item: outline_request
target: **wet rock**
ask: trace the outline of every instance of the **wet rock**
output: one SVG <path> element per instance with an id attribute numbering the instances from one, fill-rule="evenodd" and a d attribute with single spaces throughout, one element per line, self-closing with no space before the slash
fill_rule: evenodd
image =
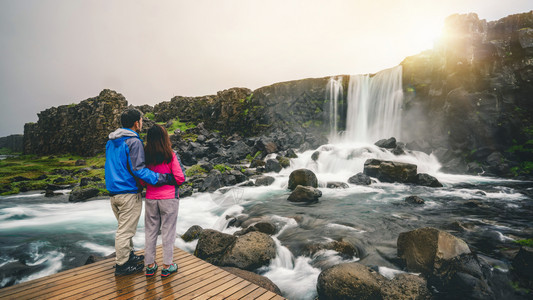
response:
<path id="1" fill-rule="evenodd" d="M 468 207 L 473 208 L 481 207 L 482 205 L 483 204 L 479 201 L 474 199 L 470 200 L 469 200 L 464 203 L 464 205 Z"/>
<path id="2" fill-rule="evenodd" d="M 202 184 L 199 189 L 199 192 L 213 192 L 220 188 L 224 186 L 223 184 L 224 180 L 220 171 L 215 169 L 214 169 L 210 171 L 208 175 L 204 180 Z"/>
<path id="3" fill-rule="evenodd" d="M 443 187 L 443 185 L 434 177 L 428 174 L 422 173 L 420 173 L 416 175 L 416 178 L 414 183 L 418 185 L 432 187 Z"/>
<path id="4" fill-rule="evenodd" d="M 206 229 L 201 232 L 194 254 L 194 255 L 208 262 L 219 266 L 222 258 L 226 250 L 238 239 L 232 235 L 227 234 L 214 230 Z"/>
<path id="5" fill-rule="evenodd" d="M 376 142 L 375 145 L 379 147 L 389 149 L 393 149 L 397 147 L 396 139 L 393 137 L 392 137 L 388 139 L 383 139 Z"/>
<path id="6" fill-rule="evenodd" d="M 294 150 L 290 149 L 288 151 L 287 149 L 286 156 L 288 158 L 296 158 L 298 157 Z"/>
<path id="7" fill-rule="evenodd" d="M 54 196 L 61 195 L 61 193 L 56 193 L 52 190 L 45 190 L 45 197 L 52 197 Z"/>
<path id="8" fill-rule="evenodd" d="M 279 162 L 279 164 L 280 164 L 282 168 L 286 168 L 290 166 L 290 162 L 289 158 L 281 156 L 277 156 L 276 158 Z"/>
<path id="9" fill-rule="evenodd" d="M 189 185 L 183 185 L 178 188 L 179 196 L 181 198 L 192 196 L 193 192 L 193 187 Z"/>
<path id="10" fill-rule="evenodd" d="M 370 185 L 371 183 L 371 178 L 367 175 L 363 173 L 359 173 L 349 178 L 348 181 L 349 183 L 359 185 Z"/>
<path id="11" fill-rule="evenodd" d="M 350 259 L 354 257 L 360 257 L 360 251 L 353 244 L 348 241 L 344 239 L 340 239 L 339 241 L 335 241 L 324 243 L 306 245 L 304 251 L 305 255 L 312 256 L 317 252 L 321 250 L 333 250 L 339 253 L 342 257 L 346 259 Z"/>
<path id="12" fill-rule="evenodd" d="M 380 284 L 381 282 L 379 273 L 359 263 L 342 263 L 329 268 L 321 272 L 317 281 L 317 290 L 319 299 L 383 299 Z"/>
<path id="13" fill-rule="evenodd" d="M 4 265 L 0 269 L 0 282 L 2 283 L 2 287 L 6 287 L 14 285 L 17 281 L 21 279 L 29 276 L 45 268 L 43 264 L 35 266 L 29 266 L 24 263 L 18 261 L 16 262 L 11 262 Z"/>
<path id="14" fill-rule="evenodd" d="M 386 282 L 385 280 L 386 284 L 382 285 L 382 290 L 383 298 L 388 300 L 405 299 L 403 300 L 411 299 L 415 299 L 419 300 L 426 299 L 432 299 L 431 293 L 427 287 L 426 280 L 418 276 L 411 274 L 407 274 L 403 273 L 397 275 L 390 281 Z"/>
<path id="15" fill-rule="evenodd" d="M 270 176 L 262 176 L 258 178 L 257 178 L 255 182 L 255 186 L 268 186 L 272 184 L 275 180 L 275 178 Z"/>
<path id="16" fill-rule="evenodd" d="M 276 256 L 276 248 L 274 240 L 269 236 L 260 232 L 251 232 L 237 238 L 235 242 L 225 251 L 220 263 L 223 266 L 235 267 L 246 270 L 252 271 L 258 268 L 269 264 L 270 260 Z"/>
<path id="17" fill-rule="evenodd" d="M 244 235 L 250 232 L 259 232 L 264 233 L 268 235 L 272 235 L 276 233 L 277 229 L 276 230 L 276 226 L 269 222 L 263 221 L 262 221 L 248 227 L 233 234 L 239 236 L 240 236 Z"/>
<path id="18" fill-rule="evenodd" d="M 276 294 L 281 295 L 281 292 L 277 285 L 272 282 L 271 280 L 264 276 L 248 271 L 237 268 L 231 267 L 222 267 L 222 269 L 234 275 L 244 279 L 257 285 L 263 288 Z"/>
<path id="19" fill-rule="evenodd" d="M 70 185 L 62 185 L 52 184 L 48 184 L 45 189 L 46 190 L 56 191 L 57 190 L 62 190 L 67 189 L 71 187 Z"/>
<path id="20" fill-rule="evenodd" d="M 408 272 L 420 272 L 428 278 L 428 284 L 435 286 L 438 291 L 446 298 L 453 299 L 458 298 L 481 299 L 489 299 L 495 297 L 484 276 L 479 263 L 471 252 L 467 244 L 462 240 L 446 232 L 433 228 L 427 227 L 418 229 L 408 232 L 400 233 L 397 243 L 398 256 L 406 262 Z"/>
<path id="21" fill-rule="evenodd" d="M 338 189 L 342 189 L 349 188 L 348 184 L 347 184 L 343 182 L 327 182 L 326 187 L 329 188 Z"/>
<path id="22" fill-rule="evenodd" d="M 412 231 L 400 233 L 397 242 L 398 256 L 406 262 L 407 268 L 410 272 L 420 272 L 424 274 L 431 274 L 442 265 L 443 261 L 448 260 L 461 255 L 471 253 L 467 244 L 462 240 L 446 232 L 430 227 L 416 229 Z"/>
<path id="23" fill-rule="evenodd" d="M 412 182 L 416 178 L 417 170 L 417 166 L 413 164 L 390 161 L 387 161 L 375 159 L 369 159 L 365 161 L 364 168 L 364 174 L 365 174 L 371 177 L 374 177 L 384 182 L 394 182 L 407 183 Z"/>
<path id="24" fill-rule="evenodd" d="M 192 225 L 182 236 L 181 234 L 181 238 L 186 242 L 189 242 L 199 238 L 203 230 L 203 229 L 201 226 L 197 225 Z"/>
<path id="25" fill-rule="evenodd" d="M 322 192 L 314 187 L 298 185 L 294 190 L 289 196 L 287 200 L 291 202 L 306 202 L 308 203 L 313 202 L 317 202 L 318 198 L 322 196 Z"/>
<path id="26" fill-rule="evenodd" d="M 280 164 L 277 160 L 273 159 L 269 159 L 266 161 L 265 168 L 265 172 L 273 172 L 278 173 L 280 172 L 282 168 Z"/>
<path id="27" fill-rule="evenodd" d="M 417 196 L 413 196 L 415 195 L 407 197 L 403 200 L 407 203 L 412 204 L 424 204 L 425 202 L 425 200 Z"/>
<path id="28" fill-rule="evenodd" d="M 516 256 L 513 260 L 512 264 L 514 272 L 520 276 L 527 278 L 530 282 L 533 281 L 533 247 L 522 246 Z"/>
<path id="29" fill-rule="evenodd" d="M 263 159 L 258 156 L 259 157 L 255 157 L 250 164 L 249 168 L 254 168 L 261 167 L 265 166 L 265 163 Z"/>
<path id="30" fill-rule="evenodd" d="M 75 187 L 71 192 L 69 198 L 69 202 L 82 202 L 99 195 L 99 191 L 97 188 L 89 187 L 91 188 Z"/>
<path id="31" fill-rule="evenodd" d="M 313 161 L 317 161 L 320 155 L 320 152 L 319 151 L 315 151 L 312 155 L 311 158 Z"/>
<path id="32" fill-rule="evenodd" d="M 316 176 L 311 170 L 305 169 L 297 169 L 290 174 L 289 178 L 288 187 L 290 190 L 294 190 L 298 185 L 314 187 L 315 188 L 319 187 L 318 186 L 318 181 Z"/>

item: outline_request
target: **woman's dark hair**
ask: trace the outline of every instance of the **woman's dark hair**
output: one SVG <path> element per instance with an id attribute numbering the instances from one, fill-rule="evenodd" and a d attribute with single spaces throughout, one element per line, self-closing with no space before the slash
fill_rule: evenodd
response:
<path id="1" fill-rule="evenodd" d="M 131 108 L 124 110 L 121 116 L 121 124 L 123 128 L 132 128 L 135 122 L 140 120 L 142 118 L 142 114 L 139 110 Z"/>
<path id="2" fill-rule="evenodd" d="M 167 131 L 161 126 L 156 124 L 148 129 L 146 139 L 147 140 L 145 148 L 145 159 L 146 165 L 157 165 L 163 163 L 169 163 L 172 161 L 173 153 L 170 140 Z"/>

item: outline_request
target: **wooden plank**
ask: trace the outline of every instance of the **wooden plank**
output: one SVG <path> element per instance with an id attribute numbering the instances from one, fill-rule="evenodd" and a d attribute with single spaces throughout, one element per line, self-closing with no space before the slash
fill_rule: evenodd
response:
<path id="1" fill-rule="evenodd" d="M 171 287 L 173 282 L 181 280 L 186 283 L 189 279 L 194 279 L 194 276 L 198 276 L 212 271 L 214 269 L 208 268 L 200 261 L 195 261 L 193 267 L 183 270 L 183 268 L 178 270 L 178 273 L 167 278 L 163 279 L 158 279 L 156 284 L 147 285 L 143 284 L 139 284 L 135 285 L 134 289 L 125 293 L 115 294 L 116 297 L 120 299 L 127 299 L 139 297 L 144 298 L 151 298 L 161 293 L 166 289 Z"/>
<path id="2" fill-rule="evenodd" d="M 75 296 L 78 298 L 93 299 L 103 297 L 115 297 L 120 296 L 121 293 L 127 293 L 132 291 L 139 287 L 144 286 L 148 283 L 149 284 L 158 278 L 160 276 L 156 275 L 147 278 L 144 274 L 132 275 L 136 278 L 133 279 L 127 278 L 129 276 L 123 276 L 113 277 L 112 281 L 106 286 L 102 286 L 96 290 L 89 290 Z M 174 256 L 174 260 L 183 267 L 193 265 L 198 265 L 197 261 L 191 258 L 191 257 L 187 252 L 187 256 L 180 259 L 176 259 L 176 255 Z"/>
<path id="3" fill-rule="evenodd" d="M 183 297 L 186 295 L 212 282 L 222 278 L 226 275 L 222 269 L 217 268 L 214 271 L 197 277 L 183 285 L 178 284 L 169 286 L 172 287 L 164 291 L 161 295 L 161 299 L 180 299 L 178 298 L 186 299 L 190 299 L 190 297 Z M 177 289 L 174 292 L 174 286 Z"/>
<path id="4" fill-rule="evenodd" d="M 43 286 L 32 288 L 31 290 L 27 290 L 19 295 L 30 298 L 37 297 L 44 294 L 50 296 L 58 296 L 64 293 L 67 293 L 75 289 L 79 286 L 84 286 L 89 282 L 93 285 L 105 281 L 109 281 L 114 275 L 114 259 L 112 259 L 112 265 L 102 266 L 101 268 L 95 269 L 85 272 L 81 272 L 74 276 L 63 279 L 59 278 L 55 281 L 50 281 Z M 55 279 L 52 274 L 51 279 Z"/>
<path id="5" fill-rule="evenodd" d="M 247 295 L 260 288 L 260 287 L 254 284 L 252 284 L 235 293 L 229 296 L 229 299 L 241 299 Z"/>
<path id="6" fill-rule="evenodd" d="M 109 276 L 105 282 L 100 282 L 96 284 L 92 285 L 88 285 L 80 287 L 70 292 L 61 295 L 62 298 L 72 298 L 70 297 L 79 298 L 93 298 L 93 294 L 97 293 L 101 296 L 115 292 L 122 290 L 129 290 L 129 285 L 141 284 L 145 285 L 148 280 L 158 276 L 156 275 L 150 278 L 146 278 L 145 273 L 138 273 L 133 275 L 114 277 L 116 276 Z M 195 261 L 187 257 L 183 260 L 175 260 L 179 263 L 184 266 L 195 263 Z M 128 277 L 131 276 L 132 278 Z"/>
<path id="7" fill-rule="evenodd" d="M 209 298 L 214 300 L 221 299 L 226 299 L 230 298 L 231 295 L 251 285 L 253 285 L 251 282 L 244 280 L 242 282 L 227 289 Z"/>
<path id="8" fill-rule="evenodd" d="M 242 298 L 240 299 L 254 299 L 254 300 L 261 296 L 267 292 L 269 292 L 265 289 L 261 288 L 259 288 L 248 294 Z"/>
<path id="9" fill-rule="evenodd" d="M 228 289 L 245 281 L 244 279 L 237 277 L 233 279 L 231 279 L 225 283 L 214 287 L 206 291 L 202 294 L 197 295 L 192 299 L 207 299 L 221 293 L 222 292 Z"/>
<path id="10" fill-rule="evenodd" d="M 98 298 L 139 299 L 156 298 L 175 299 L 179 298 L 184 299 L 240 299 L 284 299 L 284 298 L 208 263 L 180 249 L 176 249 L 174 253 L 174 261 L 177 262 L 179 268 L 177 273 L 165 278 L 159 276 L 147 277 L 142 273 L 123 276 L 114 276 L 114 258 L 83 266 L 31 281 L 11 287 L 0 289 L 0 299 L 94 299 Z M 157 247 L 156 261 L 162 259 L 162 249 L 161 245 Z"/>

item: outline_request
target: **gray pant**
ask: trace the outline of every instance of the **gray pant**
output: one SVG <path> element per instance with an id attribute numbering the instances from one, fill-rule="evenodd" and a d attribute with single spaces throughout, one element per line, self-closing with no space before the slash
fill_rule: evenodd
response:
<path id="1" fill-rule="evenodd" d="M 145 204 L 145 265 L 149 265 L 155 262 L 156 246 L 157 238 L 160 227 L 163 247 L 163 264 L 168 265 L 172 264 L 174 244 L 176 237 L 176 227 L 179 205 L 179 199 L 168 199 L 160 200 L 146 199 Z"/>
<path id="2" fill-rule="evenodd" d="M 132 239 L 136 232 L 138 222 L 142 209 L 142 198 L 140 193 L 135 194 L 119 194 L 111 197 L 110 200 L 113 212 L 118 222 L 118 226 L 115 239 L 116 260 L 116 264 L 121 265 L 125 264 L 129 259 L 130 252 L 133 248 L 133 244 Z"/>

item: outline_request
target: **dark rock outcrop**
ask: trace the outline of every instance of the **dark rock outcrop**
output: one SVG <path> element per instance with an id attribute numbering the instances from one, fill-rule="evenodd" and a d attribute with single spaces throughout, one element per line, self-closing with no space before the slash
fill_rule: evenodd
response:
<path id="1" fill-rule="evenodd" d="M 322 196 L 322 192 L 314 187 L 298 185 L 294 190 L 289 196 L 287 200 L 291 202 L 304 202 L 309 203 L 318 201 L 318 198 Z"/>
<path id="2" fill-rule="evenodd" d="M 387 161 L 375 159 L 368 159 L 364 164 L 364 174 L 369 176 L 374 177 L 384 182 L 391 182 L 409 183 L 414 181 L 416 177 L 417 173 L 417 166 L 413 164 L 390 161 Z"/>
<path id="3" fill-rule="evenodd" d="M 431 187 L 443 187 L 443 185 L 434 177 L 428 174 L 424 173 L 419 173 L 420 174 L 417 174 L 415 180 L 414 178 L 414 183 L 418 185 L 426 186 Z"/>
<path id="4" fill-rule="evenodd" d="M 371 182 L 371 178 L 367 175 L 363 173 L 359 173 L 349 178 L 348 181 L 349 183 L 359 185 L 369 185 L 373 182 Z"/>
<path id="5" fill-rule="evenodd" d="M 94 197 L 98 196 L 100 192 L 97 188 L 91 187 L 86 188 L 80 187 L 79 186 L 74 188 L 71 192 L 69 196 L 69 202 L 82 202 Z"/>
<path id="6" fill-rule="evenodd" d="M 181 234 L 181 238 L 186 242 L 189 242 L 199 238 L 203 230 L 203 229 L 201 226 L 197 225 L 192 225 L 182 236 Z"/>
<path id="7" fill-rule="evenodd" d="M 425 202 L 425 200 L 417 196 L 416 196 L 412 195 L 414 196 L 409 196 L 404 199 L 405 202 L 411 204 L 424 204 Z"/>
<path id="8" fill-rule="evenodd" d="M 0 148 L 6 148 L 12 151 L 13 152 L 23 152 L 23 144 L 24 146 L 23 139 L 23 135 L 21 134 L 15 134 L 7 136 L 3 137 L 0 137 Z"/>
<path id="9" fill-rule="evenodd" d="M 234 243 L 228 247 L 224 254 L 221 258 L 220 265 L 225 266 L 235 267 L 246 270 L 252 271 L 260 267 L 268 264 L 276 255 L 275 241 L 269 236 L 260 232 L 251 232 L 239 237 Z"/>
<path id="10" fill-rule="evenodd" d="M 220 265 L 222 258 L 226 251 L 237 239 L 235 236 L 227 234 L 222 233 L 215 230 L 206 229 L 201 232 L 194 254 L 194 255 L 208 262 L 216 265 Z"/>
<path id="11" fill-rule="evenodd" d="M 305 169 L 297 169 L 290 174 L 289 178 L 288 187 L 290 190 L 294 190 L 298 185 L 314 187 L 315 188 L 319 187 L 318 186 L 318 181 L 316 176 L 311 170 Z"/>
<path id="12" fill-rule="evenodd" d="M 110 90 L 103 90 L 97 97 L 88 99 L 76 104 L 66 105 L 50 108 L 38 113 L 38 123 L 27 123 L 24 128 L 24 154 L 46 154 L 69 153 L 85 156 L 90 156 L 104 152 L 109 133 L 120 127 L 120 115 L 127 106 L 127 100 L 120 94 Z"/>

